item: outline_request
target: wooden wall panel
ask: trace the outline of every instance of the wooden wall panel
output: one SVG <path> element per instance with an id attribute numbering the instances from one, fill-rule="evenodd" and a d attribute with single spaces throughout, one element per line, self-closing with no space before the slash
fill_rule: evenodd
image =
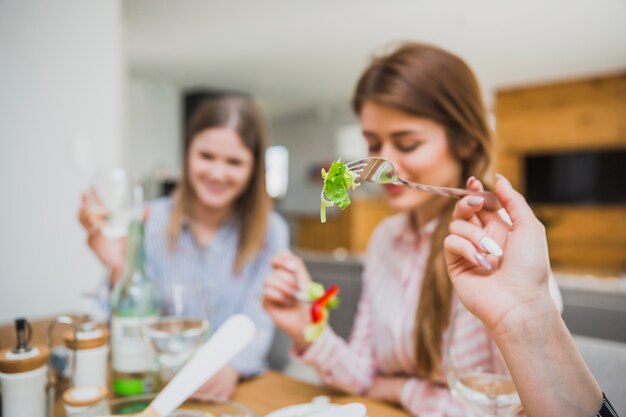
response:
<path id="1" fill-rule="evenodd" d="M 615 76 L 554 85 L 498 92 L 496 110 L 498 136 L 503 139 L 503 149 L 530 152 L 562 149 L 573 150 L 577 149 L 626 148 L 626 73 Z"/>
<path id="2" fill-rule="evenodd" d="M 524 157 L 529 154 L 558 151 L 626 149 L 626 73 L 558 84 L 503 90 L 496 94 L 497 145 L 496 150 L 496 169 L 508 177 L 514 186 L 524 192 Z M 556 206 L 534 205 L 534 209 L 547 228 L 549 248 L 552 262 L 563 266 L 598 267 L 619 272 L 626 270 L 626 206 L 586 206 L 566 205 Z"/>
<path id="3" fill-rule="evenodd" d="M 326 223 L 322 224 L 318 216 L 311 216 L 307 215 L 299 216 L 297 220 L 296 243 L 300 248 L 324 251 L 331 251 L 338 248 L 344 248 L 352 252 L 364 252 L 372 232 L 381 220 L 394 213 L 388 206 L 384 198 L 355 198 L 347 209 L 340 212 L 333 208 L 331 214 L 329 209 L 329 215 Z"/>
<path id="4" fill-rule="evenodd" d="M 534 208 L 537 216 L 546 226 L 550 252 L 553 264 L 567 267 L 573 265 L 608 268 L 614 269 L 618 271 L 626 270 L 626 208 L 605 206 L 593 207 L 583 207 L 540 205 Z"/>

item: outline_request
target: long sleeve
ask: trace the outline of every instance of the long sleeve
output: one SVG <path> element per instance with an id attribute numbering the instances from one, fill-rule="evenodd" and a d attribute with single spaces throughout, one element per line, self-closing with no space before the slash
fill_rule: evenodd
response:
<path id="1" fill-rule="evenodd" d="M 454 327 L 455 337 L 451 339 L 447 332 L 444 337 L 443 358 L 443 370 L 452 365 L 446 356 L 451 343 L 453 343 L 455 366 L 470 366 L 487 365 L 493 361 L 494 346 L 484 325 L 457 302 L 455 302 L 457 315 Z M 422 417 L 455 417 L 468 416 L 467 412 L 452 394 L 444 381 L 445 376 L 441 374 L 439 382 L 418 378 L 412 378 L 404 385 L 401 395 L 401 403 L 412 415 Z M 492 362 L 496 365 L 500 362 Z"/>
<path id="2" fill-rule="evenodd" d="M 243 377 L 248 377 L 262 372 L 266 365 L 266 358 L 272 343 L 274 332 L 274 325 L 271 319 L 262 306 L 263 287 L 266 278 L 270 276 L 272 270 L 270 260 L 277 252 L 288 247 L 288 229 L 285 222 L 276 215 L 271 215 L 270 220 L 270 225 L 265 246 L 258 258 L 251 267 L 247 278 L 250 282 L 250 286 L 242 303 L 240 312 L 250 317 L 256 325 L 256 334 L 252 343 L 229 364 Z"/>
<path id="3" fill-rule="evenodd" d="M 266 366 L 266 357 L 272 342 L 274 331 L 274 326 L 272 320 L 264 311 L 260 300 L 262 300 L 262 288 L 263 280 L 259 279 L 255 286 L 246 297 L 246 300 L 241 312 L 251 318 L 255 324 L 256 328 L 256 333 L 254 338 L 250 345 L 233 360 L 230 364 L 238 372 L 241 377 L 249 377 L 257 374 L 263 371 Z"/>
<path id="4" fill-rule="evenodd" d="M 376 367 L 373 352 L 371 313 L 371 303 L 368 289 L 366 283 L 359 304 L 358 309 L 349 344 L 333 332 L 328 326 L 323 333 L 304 353 L 301 358 L 306 363 L 311 365 L 317 369 L 326 384 L 350 393 L 360 394 L 366 391 L 372 382 Z"/>
<path id="5" fill-rule="evenodd" d="M 416 378 L 411 378 L 405 384 L 402 391 L 400 401 L 402 406 L 414 416 L 425 417 L 467 417 L 467 412 L 463 407 L 452 395 L 448 387 L 442 384 L 437 384 L 430 381 Z"/>

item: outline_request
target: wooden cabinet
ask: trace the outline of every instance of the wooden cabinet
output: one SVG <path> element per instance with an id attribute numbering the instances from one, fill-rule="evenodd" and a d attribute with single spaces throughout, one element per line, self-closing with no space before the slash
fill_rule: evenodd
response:
<path id="1" fill-rule="evenodd" d="M 626 73 L 565 83 L 498 91 L 496 98 L 497 144 L 496 149 L 496 170 L 509 178 L 514 186 L 524 192 L 524 158 L 528 155 L 549 152 L 591 150 L 626 150 Z M 620 272 L 626 270 L 626 205 L 602 205 L 588 206 L 566 205 L 534 205 L 534 209 L 547 228 L 549 248 L 553 264 L 567 266 L 599 267 Z"/>
<path id="2" fill-rule="evenodd" d="M 388 206 L 384 198 L 363 197 L 359 198 L 355 197 L 350 206 L 343 211 L 333 208 L 329 210 L 327 222 L 322 224 L 318 215 L 302 215 L 297 217 L 296 224 L 296 245 L 301 248 L 324 251 L 332 251 L 338 248 L 344 248 L 351 252 L 364 252 L 371 233 L 382 219 L 394 213 Z"/>

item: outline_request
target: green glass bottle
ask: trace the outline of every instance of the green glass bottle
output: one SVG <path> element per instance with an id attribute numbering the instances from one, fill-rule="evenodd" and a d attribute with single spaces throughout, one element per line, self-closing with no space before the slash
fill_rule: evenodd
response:
<path id="1" fill-rule="evenodd" d="M 142 326 L 156 322 L 158 318 L 160 308 L 158 294 L 155 286 L 145 270 L 144 235 L 144 223 L 138 219 L 130 223 L 128 236 L 126 266 L 124 275 L 114 287 L 111 297 L 112 316 L 111 321 L 112 381 L 114 393 L 119 396 L 136 395 L 155 392 L 158 388 L 158 368 L 154 351 L 142 337 Z"/>

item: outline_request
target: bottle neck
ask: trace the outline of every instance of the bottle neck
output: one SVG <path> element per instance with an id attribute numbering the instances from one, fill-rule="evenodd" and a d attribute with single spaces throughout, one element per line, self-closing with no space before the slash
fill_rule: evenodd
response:
<path id="1" fill-rule="evenodd" d="M 141 276 L 145 270 L 144 233 L 144 225 L 140 220 L 136 220 L 130 223 L 127 246 L 126 271 L 127 276 L 132 276 L 135 271 L 141 272 Z"/>

